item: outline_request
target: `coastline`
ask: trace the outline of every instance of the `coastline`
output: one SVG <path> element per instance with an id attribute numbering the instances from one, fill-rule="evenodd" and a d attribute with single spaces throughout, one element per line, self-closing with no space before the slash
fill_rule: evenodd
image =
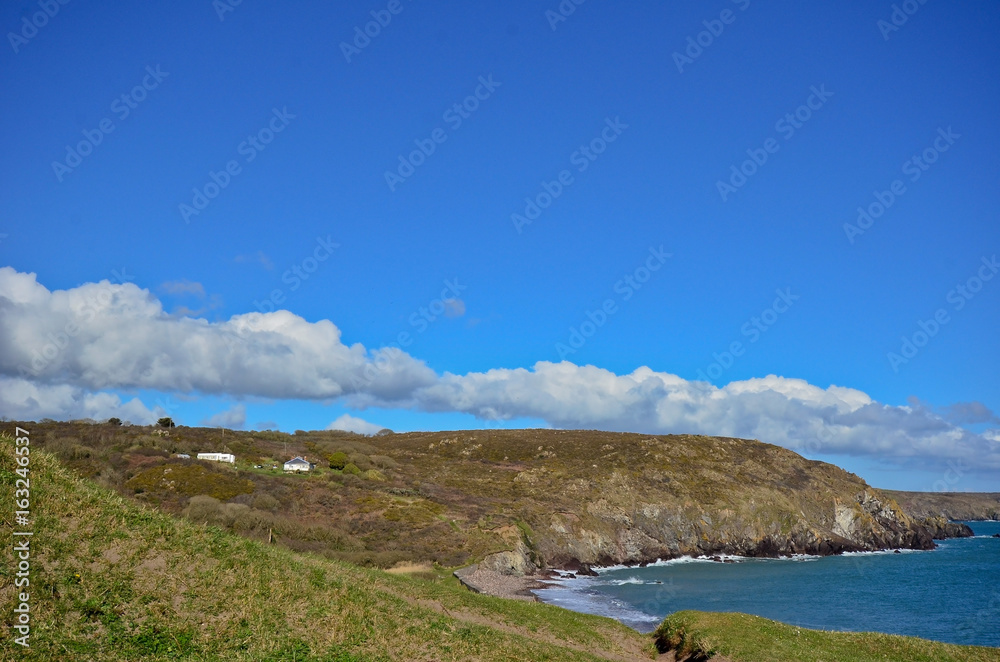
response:
<path id="1" fill-rule="evenodd" d="M 454 571 L 453 574 L 465 587 L 474 592 L 492 596 L 518 600 L 542 602 L 532 591 L 536 589 L 548 588 L 549 584 L 544 583 L 544 579 L 550 579 L 552 575 L 527 575 L 523 576 L 507 575 L 491 570 L 480 568 L 477 563 Z"/>
<path id="2" fill-rule="evenodd" d="M 894 554 L 927 551 L 929 550 L 890 549 L 843 553 L 824 555 L 800 554 L 755 557 L 721 554 L 692 556 L 686 555 L 631 564 L 615 564 L 604 566 L 592 566 L 575 563 L 565 567 L 547 569 L 543 571 L 524 575 L 506 574 L 483 568 L 476 564 L 457 569 L 452 573 L 464 587 L 473 592 L 500 598 L 548 603 L 534 591 L 565 587 L 562 581 L 600 576 L 603 572 L 639 568 L 663 566 L 685 563 L 706 563 L 731 564 L 754 560 L 806 561 L 839 556 L 843 557 Z"/>
<path id="3" fill-rule="evenodd" d="M 670 613 L 687 610 L 745 613 L 802 628 L 849 632 L 867 632 L 876 621 L 881 624 L 873 631 L 965 646 L 1000 646 L 997 636 L 980 631 L 985 595 L 980 587 L 962 574 L 950 575 L 966 567 L 989 569 L 981 551 L 996 549 L 1000 532 L 995 521 L 979 520 L 983 525 L 973 536 L 939 545 L 932 554 L 920 554 L 932 550 L 888 549 L 828 555 L 801 555 L 766 557 L 743 557 L 715 555 L 683 556 L 643 563 L 552 568 L 520 576 L 468 568 L 454 573 L 459 577 L 472 575 L 471 580 L 461 582 L 474 591 L 495 596 L 538 601 L 581 613 L 607 617 L 644 634 L 654 631 Z M 946 586 L 965 586 L 948 599 L 948 608 L 929 620 L 904 608 L 878 609 L 865 600 L 872 582 L 883 584 L 898 603 L 901 586 L 918 601 L 930 603 L 940 597 Z M 796 592 L 804 582 L 826 587 L 835 582 L 848 604 L 860 604 L 867 615 L 859 619 L 855 610 L 829 609 L 815 603 L 815 591 Z M 747 598 L 751 586 L 799 605 L 792 611 L 783 607 L 781 600 Z M 665 573 L 653 569 L 676 565 L 680 566 Z M 838 563 L 814 563 L 839 557 L 844 560 Z M 968 595 L 979 595 L 978 602 L 969 602 Z M 914 577 L 920 578 L 915 587 L 909 584 Z"/>

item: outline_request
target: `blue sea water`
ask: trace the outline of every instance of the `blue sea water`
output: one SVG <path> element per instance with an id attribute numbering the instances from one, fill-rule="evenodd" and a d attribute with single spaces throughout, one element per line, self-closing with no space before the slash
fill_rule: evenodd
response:
<path id="1" fill-rule="evenodd" d="M 721 563 L 705 559 L 676 559 L 641 568 L 605 568 L 597 576 L 555 580 L 550 588 L 535 591 L 541 600 L 573 610 L 612 617 L 644 633 L 653 630 L 665 616 L 680 610 L 743 612 L 813 629 L 852 631 L 873 631 L 914 636 L 951 643 L 1000 647 L 1000 538 L 990 537 L 1000 531 L 1000 522 L 968 522 L 977 537 L 939 541 L 934 551 L 881 552 L 824 557 L 803 556 L 790 559 L 750 559 L 730 557 L 735 563 Z"/>

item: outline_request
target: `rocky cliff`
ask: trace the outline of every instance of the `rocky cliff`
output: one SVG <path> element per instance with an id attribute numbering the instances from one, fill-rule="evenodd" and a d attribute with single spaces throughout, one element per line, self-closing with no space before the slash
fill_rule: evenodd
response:
<path id="1" fill-rule="evenodd" d="M 883 490 L 885 494 L 897 501 L 908 514 L 919 518 L 938 517 L 953 520 L 1000 520 L 1000 493 L 940 492 L 912 492 Z"/>
<path id="2" fill-rule="evenodd" d="M 510 543 L 510 526 L 504 528 L 505 551 L 486 556 L 482 566 L 519 575 L 543 567 L 579 568 L 591 565 L 638 564 L 685 555 L 715 555 L 774 556 L 796 554 L 825 554 L 893 548 L 933 549 L 933 538 L 972 534 L 967 528 L 938 519 L 926 521 L 909 516 L 892 497 L 833 465 L 807 460 L 789 450 L 752 440 L 679 435 L 655 437 L 592 432 L 535 430 L 455 433 L 443 440 L 429 441 L 421 449 L 408 434 L 407 457 L 424 465 L 425 475 L 441 486 L 462 491 L 468 497 L 500 501 L 506 516 L 519 522 L 520 539 Z"/>

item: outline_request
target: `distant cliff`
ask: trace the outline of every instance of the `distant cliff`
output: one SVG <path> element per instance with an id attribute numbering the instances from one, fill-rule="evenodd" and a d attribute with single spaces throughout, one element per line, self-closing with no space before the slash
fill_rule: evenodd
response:
<path id="1" fill-rule="evenodd" d="M 596 564 L 635 564 L 684 555 L 735 554 L 749 556 L 821 554 L 892 548 L 932 549 L 934 537 L 972 535 L 966 526 L 909 516 L 889 494 L 871 487 L 855 475 L 830 464 L 808 460 L 787 449 L 751 440 L 681 435 L 653 436 L 584 431 L 523 430 L 394 435 L 392 453 L 420 467 L 424 486 L 433 483 L 438 497 L 461 491 L 467 501 L 501 503 L 504 514 L 518 521 L 519 540 L 507 533 L 508 550 L 486 558 L 486 567 L 518 574 L 546 566 L 571 568 Z"/>
<path id="2" fill-rule="evenodd" d="M 952 520 L 1000 520 L 1000 493 L 970 493 L 956 492 L 950 493 L 894 491 L 882 490 L 883 493 L 897 501 L 907 514 L 917 518 L 942 517 Z"/>

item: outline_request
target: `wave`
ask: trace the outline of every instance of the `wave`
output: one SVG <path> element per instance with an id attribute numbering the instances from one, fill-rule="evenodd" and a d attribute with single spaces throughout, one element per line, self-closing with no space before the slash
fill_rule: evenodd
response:
<path id="1" fill-rule="evenodd" d="M 690 563 L 742 563 L 750 561 L 787 561 L 796 562 L 815 561 L 825 557 L 818 555 L 800 554 L 778 557 L 751 557 L 727 554 L 718 554 L 716 555 L 683 556 L 667 559 L 658 559 L 646 565 L 650 567 L 662 567 Z M 594 566 L 590 568 L 599 575 L 624 570 L 634 569 L 640 566 L 632 565 L 617 564 L 606 566 Z"/>
<path id="2" fill-rule="evenodd" d="M 930 552 L 934 550 L 925 550 L 907 549 L 903 548 L 901 549 L 894 549 L 870 551 L 844 552 L 838 556 L 848 557 L 869 556 L 896 554 L 904 554 Z"/>

